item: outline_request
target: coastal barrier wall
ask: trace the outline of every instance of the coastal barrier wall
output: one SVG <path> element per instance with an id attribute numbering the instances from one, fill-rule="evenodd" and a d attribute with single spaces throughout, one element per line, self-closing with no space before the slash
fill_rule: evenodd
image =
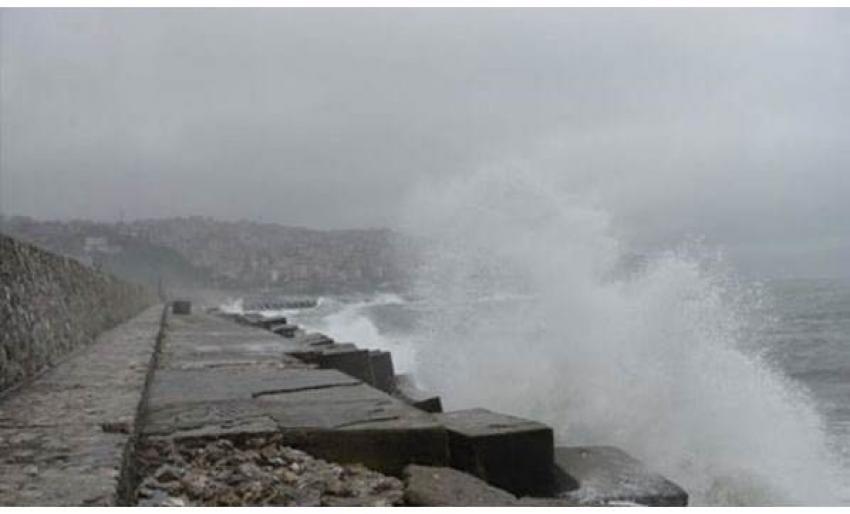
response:
<path id="1" fill-rule="evenodd" d="M 134 470 L 123 483 L 125 504 L 142 506 L 263 505 L 312 506 L 588 506 L 617 505 L 686 506 L 688 492 L 614 446 L 557 446 L 551 426 L 479 407 L 443 412 L 440 398 L 418 390 L 412 377 L 395 375 L 391 353 L 339 342 L 320 332 L 309 332 L 280 315 L 269 316 L 257 311 L 225 312 L 217 308 L 199 308 L 186 299 L 172 302 L 137 420 L 136 450 L 126 468 Z M 321 468 L 316 462 L 329 463 L 336 471 Z"/>
<path id="2" fill-rule="evenodd" d="M 98 334 L 127 320 L 156 301 L 155 293 L 142 286 L 122 281 L 110 275 L 93 270 L 70 258 L 56 255 L 24 242 L 0 234 L 0 395 L 31 379 L 50 367 L 74 350 L 92 342 Z"/>

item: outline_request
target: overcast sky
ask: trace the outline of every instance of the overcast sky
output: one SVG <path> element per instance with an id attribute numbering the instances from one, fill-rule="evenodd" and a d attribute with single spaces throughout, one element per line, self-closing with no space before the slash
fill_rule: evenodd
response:
<path id="1" fill-rule="evenodd" d="M 827 10 L 270 10 L 7 10 L 2 13 L 2 157 L 0 173 L 0 205 L 4 213 L 49 218 L 127 219 L 199 214 L 226 219 L 244 218 L 323 228 L 393 226 L 406 193 L 415 185 L 507 162 L 555 170 L 580 183 L 591 183 L 623 232 L 639 246 L 652 247 L 696 234 L 726 246 L 751 267 L 768 252 L 779 266 L 802 266 L 841 274 L 850 259 L 850 11 Z"/>

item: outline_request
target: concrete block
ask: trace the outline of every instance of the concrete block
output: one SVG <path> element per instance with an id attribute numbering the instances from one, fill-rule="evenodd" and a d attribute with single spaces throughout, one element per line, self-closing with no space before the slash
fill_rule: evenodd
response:
<path id="1" fill-rule="evenodd" d="M 382 391 L 388 393 L 394 392 L 395 386 L 395 376 L 391 353 L 387 352 L 374 350 L 369 353 L 372 372 L 374 379 L 373 386 Z"/>
<path id="2" fill-rule="evenodd" d="M 314 332 L 308 333 L 296 337 L 296 342 L 306 346 L 325 346 L 329 345 L 334 344 L 334 340 L 324 334 Z"/>
<path id="3" fill-rule="evenodd" d="M 553 433 L 551 428 L 540 423 L 494 412 L 484 409 L 472 409 L 434 415 L 446 426 L 449 433 L 449 444 L 452 467 L 475 475 L 492 485 L 506 490 L 518 496 L 550 496 L 554 489 Z"/>
<path id="4" fill-rule="evenodd" d="M 407 374 L 395 375 L 395 382 L 394 395 L 406 403 L 426 412 L 435 413 L 440 413 L 443 411 L 440 397 L 426 392 L 416 387 L 411 377 Z"/>
<path id="5" fill-rule="evenodd" d="M 325 369 L 335 369 L 347 374 L 371 385 L 375 382 L 372 370 L 370 355 L 368 350 L 362 350 L 353 345 L 338 344 L 330 346 L 323 347 L 318 356 L 317 362 L 320 368 Z"/>
<path id="6" fill-rule="evenodd" d="M 397 419 L 355 422 L 348 426 L 333 430 L 280 428 L 283 443 L 329 461 L 344 463 L 359 463 L 371 469 L 387 474 L 399 477 L 405 466 L 413 463 L 437 466 L 447 466 L 449 459 L 447 437 L 445 430 L 433 420 L 429 422 L 413 421 L 401 417 Z"/>
<path id="7" fill-rule="evenodd" d="M 153 410 L 168 405 L 194 403 L 209 403 L 233 400 L 246 400 L 264 395 L 297 390 L 359 385 L 359 380 L 333 370 L 258 368 L 254 369 L 222 367 L 207 369 L 158 369 L 154 375 L 149 392 L 149 409 Z"/>
<path id="8" fill-rule="evenodd" d="M 272 326 L 279 325 L 283 325 L 287 324 L 287 318 L 284 316 L 279 316 L 267 317 L 263 316 L 256 324 L 262 328 L 270 330 Z"/>
<path id="9" fill-rule="evenodd" d="M 559 447 L 555 449 L 554 457 L 557 468 L 577 481 L 579 488 L 569 491 L 558 491 L 556 496 L 585 505 L 608 505 L 627 502 L 651 506 L 686 506 L 688 502 L 688 494 L 679 486 L 647 468 L 639 461 L 618 448 L 607 446 L 590 446 L 586 447 Z"/>
<path id="10" fill-rule="evenodd" d="M 290 338 L 294 338 L 295 332 L 299 329 L 298 325 L 288 324 L 275 324 L 268 327 L 269 330 L 283 337 Z"/>
<path id="11" fill-rule="evenodd" d="M 361 463 L 374 470 L 399 476 L 405 466 L 414 463 L 436 466 L 449 466 L 448 435 L 445 427 L 432 416 L 368 385 L 374 377 L 363 376 L 363 369 L 371 371 L 370 354 L 352 344 L 322 344 L 312 347 L 298 343 L 304 339 L 300 334 L 292 339 L 282 339 L 262 330 L 245 328 L 210 316 L 180 317 L 170 321 L 162 355 L 167 363 L 179 364 L 180 368 L 159 366 L 153 376 L 140 429 L 143 437 L 180 441 L 226 437 L 230 439 L 278 434 L 286 444 L 332 462 Z M 327 366 L 342 369 L 305 369 L 234 365 L 305 349 Z M 205 365 L 200 368 L 185 368 L 194 357 Z M 321 337 L 313 342 L 326 343 Z"/>
<path id="12" fill-rule="evenodd" d="M 405 468 L 403 474 L 405 485 L 404 499 L 408 506 L 445 506 L 456 507 L 479 506 L 516 506 L 517 498 L 506 491 L 496 488 L 473 476 L 451 468 L 411 465 Z"/>
<path id="13" fill-rule="evenodd" d="M 355 345 L 350 343 L 310 344 L 299 344 L 300 338 L 294 338 L 295 347 L 285 351 L 286 354 L 290 355 L 309 363 L 318 364 L 322 353 L 326 351 L 340 352 L 347 351 L 357 351 L 358 349 Z"/>
<path id="14" fill-rule="evenodd" d="M 187 315 L 191 314 L 191 302 L 187 300 L 174 300 L 172 303 L 172 313 L 179 315 Z"/>
<path id="15" fill-rule="evenodd" d="M 321 458 L 337 462 L 360 463 L 372 469 L 398 476 L 404 467 L 412 463 L 446 466 L 449 460 L 447 434 L 445 429 L 433 416 L 414 409 L 365 383 L 324 388 L 305 388 L 257 397 L 255 401 L 260 411 L 269 415 L 276 420 L 285 443 Z"/>
<path id="16" fill-rule="evenodd" d="M 330 461 L 346 463 L 361 463 L 372 469 L 399 476 L 403 468 L 412 463 L 447 467 L 449 461 L 447 432 L 444 427 L 430 415 L 417 410 L 365 384 L 334 370 L 312 370 L 312 373 L 279 372 L 285 380 L 274 385 L 274 390 L 257 391 L 270 378 L 258 379 L 255 384 L 246 384 L 243 391 L 233 391 L 224 384 L 213 394 L 192 394 L 190 399 L 179 404 L 176 395 L 163 399 L 164 388 L 156 387 L 142 434 L 181 440 L 200 438 L 239 437 L 269 433 L 280 433 L 283 443 Z M 195 374 L 190 392 L 213 381 Z M 235 373 L 217 375 L 232 385 L 242 380 Z M 310 377 L 319 372 L 324 377 Z"/>
<path id="17" fill-rule="evenodd" d="M 317 458 L 345 464 L 361 464 L 370 469 L 389 475 L 400 477 L 404 467 L 412 463 L 421 463 L 426 465 L 447 466 L 446 433 L 436 428 L 398 429 L 336 431 L 332 430 L 284 430 L 280 431 L 282 444 L 304 451 Z"/>
<path id="18" fill-rule="evenodd" d="M 264 319 L 260 314 L 248 312 L 248 313 L 239 314 L 236 320 L 239 324 L 254 326 L 258 326 L 260 322 Z"/>

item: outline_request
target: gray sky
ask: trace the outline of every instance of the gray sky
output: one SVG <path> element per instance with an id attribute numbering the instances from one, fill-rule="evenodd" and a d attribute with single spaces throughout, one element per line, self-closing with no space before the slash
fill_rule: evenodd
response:
<path id="1" fill-rule="evenodd" d="M 758 267 L 768 253 L 776 269 L 850 274 L 850 139 L 850 11 L 822 10 L 210 10 L 7 10 L 2 13 L 2 158 L 0 197 L 3 212 L 46 218 L 76 217 L 109 220 L 200 214 L 227 219 L 245 218 L 316 227 L 393 226 L 406 193 L 415 185 L 506 162 L 557 170 L 578 184 L 591 184 L 629 241 L 646 248 L 698 234 L 728 247 L 745 266 Z"/>

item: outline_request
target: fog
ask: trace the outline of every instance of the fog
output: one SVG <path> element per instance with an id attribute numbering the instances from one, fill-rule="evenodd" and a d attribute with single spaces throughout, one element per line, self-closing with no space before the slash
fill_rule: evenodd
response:
<path id="1" fill-rule="evenodd" d="M 573 9 L 551 10 L 77 10 L 6 10 L 2 13 L 0 203 L 3 213 L 45 218 L 110 220 L 195 215 L 267 221 L 321 228 L 395 226 L 409 195 L 431 184 L 491 167 L 513 169 L 515 173 L 544 169 L 563 178 L 564 188 L 591 197 L 612 215 L 617 232 L 638 251 L 650 251 L 695 236 L 725 250 L 740 269 L 760 275 L 846 276 L 850 247 L 850 152 L 850 12 L 834 10 L 629 10 Z"/>

